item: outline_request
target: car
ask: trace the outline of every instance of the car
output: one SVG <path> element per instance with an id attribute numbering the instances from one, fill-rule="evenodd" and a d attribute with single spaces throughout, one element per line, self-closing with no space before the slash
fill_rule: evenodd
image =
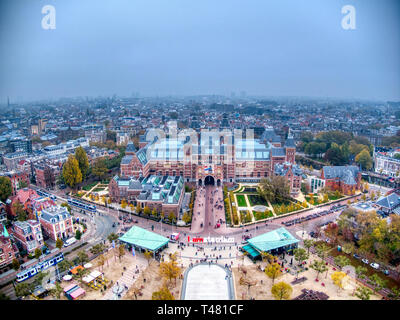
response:
<path id="1" fill-rule="evenodd" d="M 371 263 L 370 266 L 375 269 L 379 269 L 380 265 L 376 263 Z"/>
<path id="2" fill-rule="evenodd" d="M 362 260 L 363 263 L 368 264 L 369 264 L 369 260 L 364 258 Z"/>
<path id="3" fill-rule="evenodd" d="M 382 271 L 385 275 L 389 275 L 389 270 L 384 270 Z"/>
<path id="4" fill-rule="evenodd" d="M 357 259 L 361 259 L 361 257 L 357 254 L 353 254 L 353 257 Z"/>

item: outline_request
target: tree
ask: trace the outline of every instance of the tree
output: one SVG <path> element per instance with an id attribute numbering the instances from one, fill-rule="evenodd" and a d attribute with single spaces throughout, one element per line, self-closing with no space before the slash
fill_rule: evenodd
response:
<path id="1" fill-rule="evenodd" d="M 136 209 L 136 213 L 139 214 L 142 212 L 142 209 L 139 203 L 137 203 Z"/>
<path id="2" fill-rule="evenodd" d="M 160 276 L 171 282 L 172 279 L 174 279 L 176 285 L 176 280 L 181 274 L 181 268 L 179 268 L 176 261 L 174 260 L 170 260 L 172 261 L 165 262 L 161 262 L 159 268 L 159 272 Z"/>
<path id="3" fill-rule="evenodd" d="M 373 162 L 372 158 L 368 150 L 364 149 L 356 156 L 355 161 L 362 166 L 363 169 L 369 170 L 372 168 Z"/>
<path id="4" fill-rule="evenodd" d="M 65 272 L 63 271 L 69 270 L 69 269 L 73 264 L 69 260 L 66 259 L 62 260 L 62 261 L 58 263 L 58 267 L 60 271 L 61 272 Z"/>
<path id="5" fill-rule="evenodd" d="M 15 286 L 15 293 L 17 297 L 27 296 L 30 295 L 33 290 L 32 285 L 29 283 L 20 283 Z"/>
<path id="6" fill-rule="evenodd" d="M 158 213 L 156 209 L 157 208 L 153 208 L 152 212 L 151 213 L 154 218 L 157 218 L 158 217 Z"/>
<path id="7" fill-rule="evenodd" d="M 58 238 L 57 237 L 56 244 L 56 248 L 60 249 L 62 248 L 64 243 L 63 243 L 62 239 Z"/>
<path id="8" fill-rule="evenodd" d="M 311 239 L 306 239 L 302 242 L 304 242 L 304 247 L 307 248 L 307 254 L 309 254 L 309 249 L 314 245 L 315 241 Z"/>
<path id="9" fill-rule="evenodd" d="M 5 202 L 12 193 L 12 189 L 11 182 L 9 178 L 4 176 L 0 176 L 0 200 L 3 202 Z"/>
<path id="10" fill-rule="evenodd" d="M 344 155 L 342 151 L 339 147 L 330 147 L 326 152 L 324 156 L 324 160 L 329 161 L 331 164 L 336 166 L 345 164 L 347 160 Z"/>
<path id="11" fill-rule="evenodd" d="M 368 269 L 366 267 L 362 266 L 357 266 L 355 269 L 357 277 L 361 279 L 365 278 L 365 274 L 367 273 Z"/>
<path id="12" fill-rule="evenodd" d="M 18 260 L 14 258 L 12 261 L 12 268 L 15 270 L 19 270 L 20 266 L 20 264 Z"/>
<path id="13" fill-rule="evenodd" d="M 287 202 L 291 199 L 290 194 L 290 188 L 287 181 L 285 177 L 279 176 L 273 176 L 265 179 L 261 179 L 257 190 L 260 196 L 271 203 L 283 203 Z"/>
<path id="14" fill-rule="evenodd" d="M 374 287 L 374 292 L 377 293 L 387 286 L 387 282 L 389 281 L 383 279 L 376 274 L 375 272 L 370 278 Z"/>
<path id="15" fill-rule="evenodd" d="M 43 172 L 45 184 L 49 187 L 52 188 L 54 187 L 56 182 L 54 172 L 52 168 L 50 166 L 46 165 L 45 166 Z M 62 175 L 59 176 L 61 177 L 63 181 L 63 179 Z M 64 183 L 64 182 L 65 181 L 61 182 Z"/>
<path id="16" fill-rule="evenodd" d="M 118 239 L 118 235 L 114 233 L 110 233 L 107 238 L 109 240 L 110 244 L 114 241 Z"/>
<path id="17" fill-rule="evenodd" d="M 143 212 L 144 215 L 148 217 L 150 215 L 151 211 L 149 207 L 147 206 L 145 206 Z"/>
<path id="18" fill-rule="evenodd" d="M 55 287 L 50 290 L 50 293 L 51 295 L 59 300 L 60 300 L 61 296 L 62 292 L 63 294 L 63 289 L 59 283 L 57 281 L 55 284 Z"/>
<path id="19" fill-rule="evenodd" d="M 102 243 L 100 243 L 95 245 L 90 248 L 90 252 L 95 255 L 99 254 L 104 252 L 105 248 L 105 245 Z"/>
<path id="20" fill-rule="evenodd" d="M 24 207 L 20 201 L 18 200 L 12 204 L 12 209 L 15 214 L 17 217 L 18 221 L 26 221 L 28 218 L 27 212 L 25 211 Z"/>
<path id="21" fill-rule="evenodd" d="M 63 167 L 62 175 L 67 185 L 71 187 L 71 188 L 75 188 L 78 184 L 82 182 L 82 174 L 80 170 L 78 161 L 76 159 L 73 155 L 69 155 L 69 156 Z"/>
<path id="22" fill-rule="evenodd" d="M 370 297 L 373 292 L 368 288 L 364 286 L 358 286 L 355 292 L 355 296 L 362 300 L 370 300 Z"/>
<path id="23" fill-rule="evenodd" d="M 89 261 L 87 253 L 84 251 L 82 250 L 77 253 L 77 258 L 80 264 L 82 265 L 88 261 Z"/>
<path id="24" fill-rule="evenodd" d="M 144 253 L 144 256 L 147 261 L 148 261 L 148 265 L 150 265 L 150 261 L 153 256 L 153 253 L 150 251 L 146 250 Z"/>
<path id="25" fill-rule="evenodd" d="M 105 258 L 104 254 L 103 254 L 99 256 L 98 261 L 98 266 L 102 268 L 101 269 L 103 272 L 103 267 L 106 261 L 106 256 Z"/>
<path id="26" fill-rule="evenodd" d="M 272 286 L 271 291 L 276 300 L 289 300 L 293 290 L 291 286 L 288 284 L 282 281 L 283 282 L 278 282 L 278 283 Z"/>
<path id="27" fill-rule="evenodd" d="M 355 251 L 355 247 L 353 243 L 347 242 L 342 246 L 342 251 L 347 254 L 351 254 Z"/>
<path id="28" fill-rule="evenodd" d="M 36 248 L 34 252 L 34 255 L 36 259 L 39 259 L 41 257 L 42 253 L 40 249 L 38 248 Z"/>
<path id="29" fill-rule="evenodd" d="M 75 233 L 75 238 L 78 240 L 80 240 L 82 235 L 81 231 L 78 229 L 77 229 Z"/>
<path id="30" fill-rule="evenodd" d="M 303 261 L 305 261 L 309 258 L 309 254 L 307 253 L 305 249 L 301 248 L 297 248 L 293 250 L 295 259 L 302 265 L 303 263 Z"/>
<path id="31" fill-rule="evenodd" d="M 84 268 L 83 269 L 79 268 L 77 271 L 76 275 L 74 277 L 80 281 L 81 285 L 83 284 L 83 277 L 89 273 L 89 270 Z"/>
<path id="32" fill-rule="evenodd" d="M 182 219 L 185 223 L 189 223 L 191 220 L 191 215 L 187 212 L 185 212 L 182 217 Z"/>
<path id="33" fill-rule="evenodd" d="M 257 281 L 255 280 L 250 279 L 245 276 L 242 276 L 239 280 L 239 284 L 245 286 L 247 286 L 248 291 L 247 293 L 249 296 L 251 287 L 257 284 Z M 247 270 L 246 273 L 247 275 Z"/>
<path id="34" fill-rule="evenodd" d="M 319 243 L 315 248 L 318 256 L 324 259 L 326 258 L 329 251 L 332 250 L 327 244 L 322 242 L 323 243 Z"/>
<path id="35" fill-rule="evenodd" d="M 310 268 L 314 269 L 317 273 L 317 275 L 316 279 L 318 279 L 319 274 L 324 272 L 328 270 L 328 267 L 327 267 L 325 262 L 321 260 L 317 261 L 316 259 L 310 266 Z"/>
<path id="36" fill-rule="evenodd" d="M 92 174 L 96 176 L 99 180 L 103 180 L 105 177 L 108 171 L 108 170 L 105 159 L 101 158 L 100 158 L 96 160 L 92 167 Z"/>
<path id="37" fill-rule="evenodd" d="M 277 263 L 271 263 L 273 264 L 269 264 L 265 269 L 265 273 L 271 280 L 272 278 L 272 283 L 274 284 L 275 279 L 280 276 L 282 272 L 281 270 L 281 266 Z"/>
<path id="38" fill-rule="evenodd" d="M 125 255 L 125 247 L 122 245 L 121 244 L 118 248 L 118 257 L 121 262 L 121 258 Z"/>
<path id="39" fill-rule="evenodd" d="M 166 285 L 164 285 L 158 290 L 160 291 L 153 292 L 152 296 L 152 300 L 175 300 L 174 296 L 172 294 L 169 290 Z"/>
<path id="40" fill-rule="evenodd" d="M 334 272 L 331 276 L 331 280 L 332 279 L 334 284 L 339 288 L 337 289 L 342 289 L 343 287 L 343 281 L 346 276 L 346 273 L 341 271 L 336 271 L 338 272 Z"/>
<path id="41" fill-rule="evenodd" d="M 261 252 L 261 257 L 263 262 L 268 262 L 266 263 L 270 264 L 275 260 L 275 256 L 274 256 L 268 252 Z"/>
<path id="42" fill-rule="evenodd" d="M 350 259 L 345 256 L 341 255 L 337 256 L 334 259 L 335 264 L 340 267 L 341 271 L 343 267 L 350 264 L 351 263 Z"/>
<path id="43" fill-rule="evenodd" d="M 85 180 L 87 173 L 89 169 L 89 163 L 87 155 L 83 147 L 79 146 L 75 151 L 75 157 L 78 162 L 78 165 L 82 175 L 82 179 Z"/>
<path id="44" fill-rule="evenodd" d="M 170 212 L 169 213 L 168 218 L 171 223 L 173 223 L 176 219 L 175 215 L 172 211 Z"/>

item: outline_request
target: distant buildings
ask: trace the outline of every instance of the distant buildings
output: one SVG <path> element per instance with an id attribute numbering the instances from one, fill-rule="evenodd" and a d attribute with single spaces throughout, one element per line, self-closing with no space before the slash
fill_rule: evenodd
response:
<path id="1" fill-rule="evenodd" d="M 63 143 L 56 145 L 50 145 L 45 147 L 44 150 L 45 154 L 49 156 L 59 155 L 64 154 L 68 152 L 74 151 L 77 148 L 81 146 L 82 147 L 88 147 L 89 145 L 89 139 L 87 138 L 79 138 L 75 140 L 71 140 L 65 143 Z"/>
<path id="2" fill-rule="evenodd" d="M 325 182 L 325 187 L 332 190 L 339 190 L 341 193 L 349 195 L 356 191 L 361 189 L 361 173 L 359 167 L 355 166 L 324 166 L 321 173 L 321 177 Z"/>
<path id="3" fill-rule="evenodd" d="M 4 154 L 3 157 L 3 161 L 8 171 L 12 171 L 17 169 L 17 166 L 20 161 L 25 159 L 29 156 L 27 152 L 19 151 L 17 152 Z"/>
<path id="4" fill-rule="evenodd" d="M 86 138 L 91 142 L 100 143 L 104 143 L 106 140 L 106 131 L 103 126 L 90 126 L 86 128 L 85 133 L 85 138 Z"/>

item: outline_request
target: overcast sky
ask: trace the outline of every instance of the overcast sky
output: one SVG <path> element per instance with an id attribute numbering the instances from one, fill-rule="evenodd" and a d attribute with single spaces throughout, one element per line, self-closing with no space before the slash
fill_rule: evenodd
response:
<path id="1" fill-rule="evenodd" d="M 9 95 L 12 101 L 73 96 L 121 95 L 130 96 L 133 91 L 145 95 L 228 94 L 246 91 L 248 95 L 285 96 L 303 96 L 400 100 L 400 1 L 392 0 L 162 0 L 0 0 L 0 103 L 4 103 Z M 44 30 L 41 25 L 43 5 L 54 5 L 56 12 L 56 30 Z M 343 5 L 353 5 L 356 10 L 356 30 L 344 30 L 341 25 Z"/>

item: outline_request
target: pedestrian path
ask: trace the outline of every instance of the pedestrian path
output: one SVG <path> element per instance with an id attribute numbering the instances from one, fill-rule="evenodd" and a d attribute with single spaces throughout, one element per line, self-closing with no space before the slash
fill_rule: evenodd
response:
<path id="1" fill-rule="evenodd" d="M 147 262 L 143 260 L 145 259 L 138 258 L 136 255 L 137 263 L 138 264 L 133 264 L 125 271 L 123 273 L 122 277 L 114 284 L 112 288 L 111 287 L 103 298 L 103 300 L 114 300 L 115 296 L 114 292 L 115 292 L 118 286 L 124 288 L 119 299 L 121 299 L 129 290 L 134 283 L 135 283 L 139 276 L 142 271 L 146 268 L 147 264 Z M 136 270 L 139 270 L 139 273 L 136 273 Z"/>

